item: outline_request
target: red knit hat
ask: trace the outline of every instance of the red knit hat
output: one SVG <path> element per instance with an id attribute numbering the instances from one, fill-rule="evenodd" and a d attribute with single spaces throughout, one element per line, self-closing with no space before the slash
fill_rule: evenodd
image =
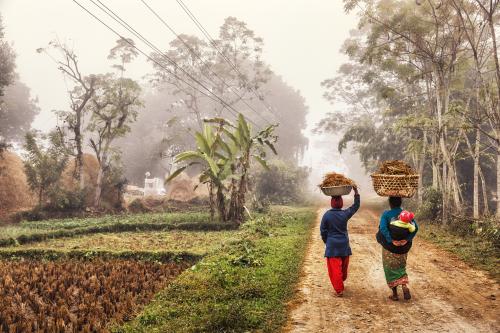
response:
<path id="1" fill-rule="evenodd" d="M 339 209 L 343 207 L 343 201 L 342 196 L 332 196 L 331 203 L 331 207 L 334 208 Z"/>
<path id="2" fill-rule="evenodd" d="M 404 210 L 400 213 L 399 219 L 402 221 L 406 223 L 410 223 L 413 219 L 415 215 L 414 214 L 414 213 Z"/>

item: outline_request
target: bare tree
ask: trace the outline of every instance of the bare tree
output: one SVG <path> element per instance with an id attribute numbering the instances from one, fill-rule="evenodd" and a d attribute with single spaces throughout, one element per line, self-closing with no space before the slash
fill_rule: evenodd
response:
<path id="1" fill-rule="evenodd" d="M 95 75 L 90 75 L 86 76 L 81 73 L 78 62 L 78 57 L 71 48 L 57 40 L 49 42 L 49 48 L 54 50 L 59 53 L 58 59 L 54 58 L 47 49 L 41 48 L 37 50 L 39 53 L 43 52 L 50 56 L 56 63 L 60 71 L 76 85 L 68 92 L 70 100 L 70 107 L 71 111 L 59 111 L 58 113 L 73 134 L 73 144 L 75 152 L 75 178 L 79 180 L 79 185 L 80 189 L 84 189 L 85 185 L 83 170 L 83 141 L 84 117 L 87 105 L 95 92 L 95 87 L 97 79 Z"/>

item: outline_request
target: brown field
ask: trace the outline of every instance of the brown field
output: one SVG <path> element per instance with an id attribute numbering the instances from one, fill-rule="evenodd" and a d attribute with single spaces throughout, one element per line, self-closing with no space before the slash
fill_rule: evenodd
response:
<path id="1" fill-rule="evenodd" d="M 0 269 L 3 273 L 0 279 L 0 332 L 106 332 L 110 324 L 123 322 L 131 319 L 140 307 L 148 303 L 156 292 L 162 288 L 189 266 L 189 263 L 173 263 L 163 264 L 146 262 L 119 260 L 105 260 L 82 261 L 75 260 L 57 261 L 0 261 Z"/>

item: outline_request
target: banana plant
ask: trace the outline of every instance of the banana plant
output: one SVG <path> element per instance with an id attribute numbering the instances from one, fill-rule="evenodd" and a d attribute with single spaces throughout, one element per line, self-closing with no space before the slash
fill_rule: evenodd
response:
<path id="1" fill-rule="evenodd" d="M 196 165 L 202 165 L 202 171 L 199 177 L 199 183 L 208 185 L 211 216 L 212 220 L 215 213 L 215 208 L 217 208 L 221 220 L 226 222 L 227 218 L 225 203 L 225 198 L 224 194 L 225 188 L 225 181 L 231 174 L 231 167 L 229 161 L 222 155 L 219 152 L 222 141 L 221 134 L 222 132 L 220 124 L 214 131 L 211 125 L 206 123 L 202 132 L 196 132 L 195 137 L 197 148 L 192 151 L 185 151 L 175 156 L 174 164 L 184 164 L 171 174 L 166 180 L 167 184 L 189 167 Z"/>
<path id="2" fill-rule="evenodd" d="M 241 113 L 238 118 L 238 123 L 230 129 L 225 126 L 224 133 L 229 139 L 232 145 L 236 147 L 238 154 L 235 158 L 236 169 L 238 172 L 238 182 L 232 184 L 231 197 L 229 206 L 228 218 L 233 221 L 242 222 L 243 220 L 245 208 L 245 197 L 248 190 L 248 175 L 251 165 L 251 161 L 255 160 L 265 168 L 268 169 L 266 158 L 267 154 L 265 150 L 270 149 L 274 154 L 278 154 L 274 145 L 277 141 L 277 136 L 273 133 L 277 125 L 271 125 L 260 131 L 256 135 L 252 135 L 251 125 L 247 121 Z"/>
<path id="3" fill-rule="evenodd" d="M 244 211 L 245 195 L 248 190 L 248 174 L 251 164 L 251 160 L 255 160 L 265 168 L 268 168 L 266 161 L 266 150 L 270 149 L 273 153 L 277 154 L 274 144 L 277 140 L 274 131 L 277 125 L 272 125 L 254 135 L 251 134 L 251 128 L 243 115 L 239 115 L 237 123 L 233 124 L 225 119 L 220 118 L 206 119 L 202 133 L 196 132 L 195 137 L 197 146 L 196 150 L 183 152 L 177 155 L 174 162 L 183 165 L 170 175 L 165 182 L 169 182 L 189 167 L 196 164 L 202 166 L 202 171 L 199 177 L 200 184 L 207 184 L 209 189 L 209 196 L 212 218 L 216 207 L 221 220 L 225 221 L 229 220 L 239 223 L 243 221 Z M 229 194 L 229 210 L 226 209 L 226 194 Z"/>

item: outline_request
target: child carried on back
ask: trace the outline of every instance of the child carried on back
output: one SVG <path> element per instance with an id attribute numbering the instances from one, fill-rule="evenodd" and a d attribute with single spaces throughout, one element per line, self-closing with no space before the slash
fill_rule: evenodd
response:
<path id="1" fill-rule="evenodd" d="M 379 230 L 376 236 L 378 242 L 387 250 L 393 253 L 402 254 L 408 252 L 412 246 L 412 240 L 418 229 L 418 227 L 414 219 L 414 213 L 399 208 L 395 208 L 391 210 L 384 212 Z"/>
<path id="2" fill-rule="evenodd" d="M 400 214 L 397 220 L 391 221 L 389 225 L 389 231 L 393 240 L 394 245 L 405 245 L 401 242 L 407 239 L 409 235 L 415 232 L 416 228 L 414 220 L 414 213 L 404 210 Z"/>

